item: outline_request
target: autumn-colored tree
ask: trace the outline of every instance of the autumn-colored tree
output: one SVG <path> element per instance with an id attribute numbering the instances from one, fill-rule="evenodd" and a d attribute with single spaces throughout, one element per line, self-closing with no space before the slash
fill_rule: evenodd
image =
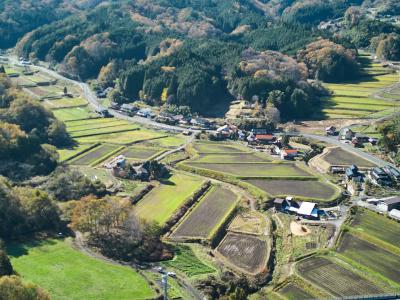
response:
<path id="1" fill-rule="evenodd" d="M 383 35 L 380 39 L 376 49 L 376 55 L 381 58 L 391 60 L 400 60 L 400 35 L 396 34 L 391 34 L 387 35 Z"/>
<path id="2" fill-rule="evenodd" d="M 340 45 L 325 39 L 319 39 L 319 40 L 309 44 L 305 49 L 299 51 L 297 55 L 298 59 L 306 64 L 308 68 L 310 77 L 327 82 L 337 82 L 357 78 L 359 75 L 359 67 L 356 60 L 356 53 L 352 50 L 347 49 Z"/>
<path id="3" fill-rule="evenodd" d="M 29 283 L 25 284 L 19 277 L 15 276 L 4 276 L 0 278 L 0 299 L 15 300 L 50 300 L 50 298 L 45 291 L 33 284 Z"/>

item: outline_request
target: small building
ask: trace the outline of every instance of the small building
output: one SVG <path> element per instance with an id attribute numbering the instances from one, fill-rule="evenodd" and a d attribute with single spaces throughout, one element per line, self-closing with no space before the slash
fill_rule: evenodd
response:
<path id="1" fill-rule="evenodd" d="M 115 102 L 111 102 L 109 108 L 112 109 L 117 110 L 121 109 L 121 105 L 119 103 Z"/>
<path id="2" fill-rule="evenodd" d="M 281 159 L 286 160 L 291 160 L 298 156 L 298 150 L 296 149 L 281 149 L 280 152 Z"/>
<path id="3" fill-rule="evenodd" d="M 120 107 L 121 112 L 123 112 L 130 116 L 133 116 L 138 110 L 139 109 L 134 106 L 130 104 L 122 104 Z"/>
<path id="4" fill-rule="evenodd" d="M 192 118 L 190 122 L 193 126 L 197 126 L 198 127 L 207 129 L 212 127 L 212 125 L 210 121 L 206 119 L 202 118 Z"/>
<path id="5" fill-rule="evenodd" d="M 290 206 L 290 203 L 285 199 L 280 198 L 276 198 L 274 201 L 274 205 L 275 209 L 279 211 L 283 211 L 287 210 Z"/>
<path id="6" fill-rule="evenodd" d="M 132 178 L 136 180 L 147 181 L 151 180 L 150 179 L 150 174 L 148 170 L 141 165 L 139 166 L 132 166 L 131 168 Z"/>
<path id="7" fill-rule="evenodd" d="M 103 109 L 96 110 L 96 112 L 100 117 L 105 118 L 110 118 L 114 116 L 106 109 L 102 108 Z"/>
<path id="8" fill-rule="evenodd" d="M 326 128 L 325 127 L 325 131 L 327 135 L 332 135 L 332 136 L 337 134 L 336 127 L 334 126 L 330 126 Z"/>
<path id="9" fill-rule="evenodd" d="M 141 109 L 137 111 L 137 115 L 145 118 L 150 118 L 154 116 L 154 114 L 150 108 L 144 108 L 142 109 Z"/>
<path id="10" fill-rule="evenodd" d="M 389 217 L 397 221 L 400 221 L 400 210 L 396 209 L 392 209 L 388 214 Z"/>
<path id="11" fill-rule="evenodd" d="M 297 212 L 298 215 L 305 218 L 310 219 L 318 219 L 319 217 L 318 209 L 316 203 L 308 202 L 302 202 Z"/>
<path id="12" fill-rule="evenodd" d="M 353 136 L 354 136 L 354 132 L 349 128 L 344 128 L 340 133 L 340 139 L 343 140 L 352 140 Z"/>
<path id="13" fill-rule="evenodd" d="M 400 197 L 391 197 L 389 198 L 383 199 L 378 202 L 377 206 L 378 210 L 385 212 L 389 212 L 393 210 L 394 209 L 400 209 Z"/>
<path id="14" fill-rule="evenodd" d="M 389 186 L 392 184 L 392 180 L 390 176 L 381 168 L 376 167 L 375 169 L 374 167 L 370 173 L 370 177 L 372 181 L 373 182 L 379 185 L 385 186 Z"/>
<path id="15" fill-rule="evenodd" d="M 362 182 L 363 178 L 363 176 L 359 171 L 358 167 L 355 165 L 353 165 L 348 168 L 347 168 L 345 172 L 346 178 L 348 181 L 361 182 Z"/>
<path id="16" fill-rule="evenodd" d="M 356 132 L 355 137 L 358 141 L 360 143 L 368 143 L 369 141 L 369 137 L 361 133 L 357 133 Z"/>
<path id="17" fill-rule="evenodd" d="M 255 140 L 260 143 L 263 144 L 271 144 L 275 142 L 276 138 L 273 134 L 256 134 L 255 136 Z"/>

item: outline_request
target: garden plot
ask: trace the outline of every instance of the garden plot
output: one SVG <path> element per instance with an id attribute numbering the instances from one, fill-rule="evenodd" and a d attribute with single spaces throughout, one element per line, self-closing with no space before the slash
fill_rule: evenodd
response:
<path id="1" fill-rule="evenodd" d="M 244 147 L 238 146 L 240 145 L 236 145 L 225 143 L 227 144 L 221 143 L 214 143 L 208 142 L 210 143 L 201 142 L 203 143 L 195 143 L 194 146 L 195 150 L 199 152 L 200 153 L 244 153 L 249 153 L 250 151 Z"/>
<path id="2" fill-rule="evenodd" d="M 271 225 L 267 222 L 266 217 L 262 214 L 256 211 L 250 211 L 248 212 L 242 212 L 237 215 L 233 220 L 229 226 L 228 231 L 233 232 L 246 234 L 261 235 L 265 233 L 265 232 L 269 232 L 270 228 L 267 227 Z"/>
<path id="3" fill-rule="evenodd" d="M 180 245 L 175 247 L 175 256 L 173 260 L 162 262 L 163 265 L 168 268 L 172 268 L 186 274 L 187 276 L 192 277 L 207 274 L 214 273 L 216 270 L 210 266 L 204 263 L 197 257 L 195 253 L 190 246 L 184 245 Z"/>
<path id="4" fill-rule="evenodd" d="M 167 180 L 161 182 L 159 186 L 155 188 L 142 199 L 135 208 L 136 214 L 141 218 L 148 220 L 155 221 L 162 225 L 170 219 L 173 215 L 185 202 L 191 196 L 201 187 L 204 181 L 197 177 L 180 173 L 176 173 Z"/>
<path id="5" fill-rule="evenodd" d="M 368 242 L 358 238 L 350 234 L 346 233 L 343 237 L 340 246 L 337 251 L 347 258 L 352 260 L 357 263 L 366 267 L 397 283 L 400 283 L 400 256 L 396 255 Z"/>
<path id="6" fill-rule="evenodd" d="M 192 167 L 205 169 L 213 171 L 225 173 L 238 177 L 313 177 L 313 174 L 293 163 L 201 163 L 189 162 L 186 164 Z"/>
<path id="7" fill-rule="evenodd" d="M 376 166 L 372 162 L 368 161 L 357 155 L 351 153 L 339 147 L 332 147 L 334 148 L 329 148 L 329 149 L 326 153 L 321 156 L 321 158 L 332 166 L 345 166 L 356 165 L 359 167 L 366 168 L 370 168 Z"/>
<path id="8" fill-rule="evenodd" d="M 361 233 L 365 233 L 373 237 L 381 240 L 396 247 L 400 248 L 400 240 L 399 236 L 400 232 L 400 223 L 366 209 L 363 210 L 359 209 L 351 224 L 352 229 L 356 231 Z"/>
<path id="9" fill-rule="evenodd" d="M 268 162 L 272 160 L 270 157 L 264 154 L 256 153 L 217 153 L 213 154 L 201 154 L 190 161 L 197 163 L 227 163 L 248 162 Z"/>
<path id="10" fill-rule="evenodd" d="M 115 145 L 108 144 L 104 144 L 100 146 L 95 148 L 87 153 L 86 153 L 70 162 L 72 163 L 70 164 L 77 165 L 90 165 L 103 158 L 107 158 L 108 154 L 113 152 L 120 148 L 119 146 Z"/>
<path id="11" fill-rule="evenodd" d="M 296 180 L 276 179 L 272 180 L 254 179 L 250 179 L 245 181 L 257 187 L 271 195 L 275 197 L 295 196 L 319 200 L 322 201 L 329 201 L 339 196 L 340 190 L 331 184 L 324 183 L 316 180 L 305 180 L 307 181 Z"/>
<path id="12" fill-rule="evenodd" d="M 291 300 L 300 300 L 313 299 L 314 297 L 294 283 L 291 282 L 287 284 L 284 287 L 279 290 L 279 294 L 285 297 L 286 299 Z"/>
<path id="13" fill-rule="evenodd" d="M 328 259 L 320 257 L 314 257 L 302 261 L 298 264 L 297 269 L 298 273 L 303 277 L 333 295 L 339 297 L 363 295 L 367 295 L 382 294 L 384 291 L 373 283 L 357 274 L 339 265 Z"/>
<path id="14" fill-rule="evenodd" d="M 200 201 L 198 205 L 189 214 L 176 229 L 171 236 L 172 239 L 194 239 L 198 238 L 203 239 L 211 239 L 213 236 L 230 215 L 234 209 L 238 201 L 238 197 L 230 190 L 216 186 L 211 189 Z"/>
<path id="15" fill-rule="evenodd" d="M 264 271 L 267 267 L 270 251 L 268 242 L 252 235 L 233 233 L 228 233 L 216 249 L 217 254 L 222 256 L 224 261 L 235 268 L 254 275 Z"/>

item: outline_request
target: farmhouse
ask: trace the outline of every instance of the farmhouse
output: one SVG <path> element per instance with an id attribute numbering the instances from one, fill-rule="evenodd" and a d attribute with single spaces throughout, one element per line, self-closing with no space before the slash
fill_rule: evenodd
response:
<path id="1" fill-rule="evenodd" d="M 348 168 L 347 168 L 345 172 L 346 178 L 346 180 L 351 181 L 358 182 L 362 182 L 363 178 L 363 176 L 359 171 L 358 167 L 355 165 L 353 165 Z"/>
<path id="2" fill-rule="evenodd" d="M 330 126 L 326 128 L 325 127 L 325 131 L 327 135 L 336 135 L 336 127 L 334 126 Z"/>
<path id="3" fill-rule="evenodd" d="M 283 149 L 280 151 L 281 159 L 286 160 L 287 160 L 293 159 L 298 156 L 298 150 L 296 149 Z"/>
<path id="4" fill-rule="evenodd" d="M 351 140 L 354 135 L 354 132 L 350 129 L 348 128 L 346 128 L 342 130 L 340 134 L 340 139 L 343 140 Z"/>
<path id="5" fill-rule="evenodd" d="M 255 136 L 255 140 L 260 143 L 263 144 L 270 144 L 274 142 L 275 142 L 276 139 L 274 135 L 272 134 L 256 134 Z"/>
<path id="6" fill-rule="evenodd" d="M 280 198 L 276 198 L 274 201 L 274 208 L 278 211 L 283 211 L 287 210 L 290 206 L 290 203 L 285 199 Z"/>
<path id="7" fill-rule="evenodd" d="M 298 215 L 308 219 L 317 219 L 319 218 L 318 209 L 315 203 L 307 202 L 302 202 L 297 212 Z"/>
<path id="8" fill-rule="evenodd" d="M 370 173 L 370 177 L 373 182 L 379 185 L 386 186 L 388 186 L 392 184 L 392 181 L 389 175 L 381 168 L 375 167 Z"/>
<path id="9" fill-rule="evenodd" d="M 391 198 L 382 199 L 378 202 L 377 207 L 380 211 L 387 212 L 391 211 L 395 209 L 400 209 L 400 197 L 389 197 Z"/>

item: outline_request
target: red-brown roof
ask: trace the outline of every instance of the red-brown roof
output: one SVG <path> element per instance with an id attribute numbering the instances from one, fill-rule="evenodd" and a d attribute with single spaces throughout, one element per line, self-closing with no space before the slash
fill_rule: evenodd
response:
<path id="1" fill-rule="evenodd" d="M 283 151 L 287 154 L 295 154 L 299 151 L 295 149 L 283 149 L 285 150 L 281 150 Z"/>
<path id="2" fill-rule="evenodd" d="M 256 139 L 261 140 L 270 140 L 274 139 L 274 135 L 270 134 L 257 134 L 256 137 Z"/>

